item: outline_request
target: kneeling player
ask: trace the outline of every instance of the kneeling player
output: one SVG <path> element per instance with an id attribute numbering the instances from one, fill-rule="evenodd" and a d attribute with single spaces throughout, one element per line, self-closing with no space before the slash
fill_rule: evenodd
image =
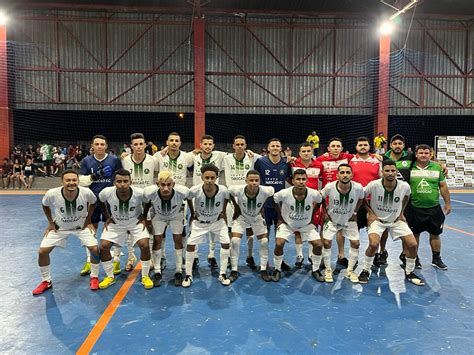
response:
<path id="1" fill-rule="evenodd" d="M 276 193 L 273 198 L 275 202 L 278 215 L 278 223 L 276 233 L 276 241 L 274 253 L 274 262 L 275 270 L 272 277 L 273 281 L 278 282 L 281 277 L 281 267 L 283 259 L 284 249 L 284 245 L 295 232 L 299 232 L 303 240 L 307 240 L 312 246 L 313 253 L 312 258 L 312 276 L 321 282 L 325 281 L 318 269 L 322 256 L 321 240 L 312 221 L 312 216 L 315 208 L 318 208 L 322 200 L 320 192 L 306 187 L 307 175 L 303 169 L 298 169 L 293 172 L 292 182 L 294 187 L 284 189 Z"/>
<path id="2" fill-rule="evenodd" d="M 414 273 L 417 248 L 416 240 L 406 222 L 403 214 L 410 197 L 410 186 L 405 181 L 397 181 L 397 169 L 394 161 L 387 160 L 382 162 L 382 178 L 371 182 L 365 188 L 365 198 L 371 197 L 370 202 L 366 201 L 366 207 L 368 211 L 368 221 L 369 225 L 368 230 L 369 244 L 365 254 L 363 270 L 359 276 L 359 283 L 367 283 L 370 276 L 370 270 L 376 253 L 379 247 L 380 239 L 386 229 L 391 236 L 393 240 L 402 239 L 406 253 L 406 264 L 405 269 L 406 279 L 416 285 L 420 286 L 424 286 L 424 281 Z"/>
<path id="3" fill-rule="evenodd" d="M 37 295 L 41 294 L 52 287 L 50 268 L 50 259 L 49 255 L 56 246 L 65 247 L 68 236 L 72 234 L 77 236 L 80 240 L 83 246 L 87 247 L 91 254 L 91 263 L 90 286 L 90 290 L 97 290 L 99 286 L 98 278 L 99 264 L 99 256 L 96 237 L 95 239 L 95 230 L 91 222 L 91 218 L 95 208 L 96 198 L 94 194 L 90 189 L 79 187 L 79 177 L 76 171 L 66 170 L 62 175 L 62 187 L 50 189 L 42 199 L 43 210 L 49 222 L 39 249 L 38 262 L 41 274 L 42 282 L 33 291 L 33 295 Z M 51 210 L 54 209 L 54 218 Z"/>
<path id="4" fill-rule="evenodd" d="M 162 255 L 162 243 L 167 227 L 170 227 L 173 237 L 175 247 L 176 269 L 174 277 L 175 286 L 181 286 L 183 280 L 182 273 L 183 243 L 183 234 L 184 226 L 181 208 L 183 201 L 187 199 L 190 190 L 184 186 L 179 185 L 175 185 L 172 172 L 164 169 L 158 176 L 157 184 L 144 188 L 144 198 L 145 204 L 143 216 L 147 216 L 149 209 L 153 206 L 155 213 L 152 222 L 154 233 L 154 239 L 152 255 L 153 263 L 155 265 L 153 278 L 154 286 L 159 287 L 161 283 L 161 271 L 160 262 Z"/>
<path id="5" fill-rule="evenodd" d="M 148 274 L 150 269 L 150 257 L 149 242 L 150 236 L 144 224 L 140 223 L 143 199 L 143 190 L 135 187 L 131 187 L 131 176 L 129 171 L 124 169 L 120 169 L 115 173 L 114 186 L 106 188 L 100 192 L 99 197 L 103 211 L 107 218 L 101 238 L 100 245 L 100 256 L 103 267 L 107 276 L 100 282 L 99 287 L 104 290 L 115 283 L 113 268 L 110 251 L 113 243 L 121 247 L 125 243 L 129 233 L 133 240 L 132 245 L 138 244 L 141 252 L 142 275 L 141 282 L 146 289 L 151 289 L 154 285 Z M 108 216 L 108 211 L 104 203 L 106 203 L 110 206 L 111 216 Z"/>
<path id="6" fill-rule="evenodd" d="M 224 186 L 215 184 L 220 170 L 214 165 L 207 164 L 201 168 L 203 184 L 194 186 L 190 190 L 188 198 L 188 205 L 190 210 L 191 216 L 190 222 L 191 226 L 191 232 L 187 242 L 186 265 L 186 275 L 181 286 L 186 287 L 191 286 L 193 280 L 192 273 L 196 244 L 203 242 L 209 232 L 211 238 L 218 239 L 221 245 L 220 256 L 220 273 L 219 280 L 223 285 L 228 286 L 231 282 L 226 275 L 226 271 L 228 263 L 230 242 L 228 232 L 226 220 L 226 208 L 229 198 L 228 189 Z"/>
<path id="7" fill-rule="evenodd" d="M 351 181 L 353 175 L 351 166 L 348 164 L 340 164 L 337 169 L 337 181 L 329 183 L 325 186 L 321 192 L 323 200 L 323 206 L 325 206 L 327 219 L 324 225 L 322 233 L 324 246 L 323 253 L 323 259 L 325 266 L 325 282 L 333 282 L 333 278 L 331 266 L 331 251 L 332 241 L 339 231 L 342 232 L 343 236 L 350 240 L 350 247 L 348 265 L 346 273 L 346 277 L 356 284 L 359 280 L 353 270 L 358 258 L 359 248 L 359 234 L 356 220 L 357 212 L 364 200 L 364 191 L 361 184 Z"/>
<path id="8" fill-rule="evenodd" d="M 268 255 L 268 239 L 267 228 L 261 212 L 265 201 L 275 193 L 273 187 L 267 186 L 260 186 L 260 176 L 257 170 L 250 170 L 246 176 L 246 185 L 236 186 L 229 187 L 230 196 L 235 208 L 232 225 L 231 254 L 231 259 L 232 271 L 229 278 L 233 283 L 238 277 L 238 262 L 240 251 L 240 246 L 241 238 L 249 226 L 260 242 L 260 271 L 262 279 L 266 281 L 272 281 L 267 271 Z"/>

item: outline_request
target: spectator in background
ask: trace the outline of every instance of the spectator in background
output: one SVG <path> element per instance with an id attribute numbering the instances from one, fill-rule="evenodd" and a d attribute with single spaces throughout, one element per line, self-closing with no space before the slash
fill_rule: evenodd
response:
<path id="1" fill-rule="evenodd" d="M 23 166 L 23 170 L 22 181 L 26 189 L 31 189 L 34 180 L 35 174 L 35 170 L 36 168 L 31 158 L 27 158 L 25 165 Z"/>
<path id="2" fill-rule="evenodd" d="M 46 143 L 42 145 L 40 149 L 40 153 L 42 154 L 43 170 L 44 175 L 46 176 L 50 175 L 51 177 L 53 174 L 54 170 L 52 162 L 53 158 L 52 146 Z"/>
<path id="3" fill-rule="evenodd" d="M 67 157 L 66 155 L 66 160 L 65 164 L 66 170 L 72 170 L 77 171 L 80 167 L 80 165 L 76 157 L 68 155 Z"/>
<path id="4" fill-rule="evenodd" d="M 145 153 L 151 155 L 153 155 L 154 154 L 153 149 L 153 143 L 154 142 L 150 141 L 147 144 L 146 148 L 145 146 Z"/>
<path id="5" fill-rule="evenodd" d="M 261 157 L 262 156 L 266 156 L 267 154 L 267 150 L 266 149 L 262 149 L 260 152 Z"/>
<path id="6" fill-rule="evenodd" d="M 292 151 L 290 147 L 286 147 L 286 148 L 284 152 L 284 157 L 289 158 L 293 157 L 292 156 Z"/>
<path id="7" fill-rule="evenodd" d="M 65 155 L 62 152 L 62 151 L 59 146 L 55 153 L 53 155 L 54 162 L 53 163 L 54 171 L 54 175 L 58 175 L 57 176 L 61 175 L 64 170 Z"/>
<path id="8" fill-rule="evenodd" d="M 22 162 L 24 157 L 23 156 L 24 153 L 22 147 L 20 145 L 16 145 L 13 150 L 13 160 L 18 159 L 20 163 Z"/>
<path id="9" fill-rule="evenodd" d="M 12 166 L 11 162 L 8 158 L 4 158 L 2 166 L 0 168 L 0 172 L 2 183 L 2 188 L 7 190 L 10 184 L 12 172 Z"/>
<path id="10" fill-rule="evenodd" d="M 23 175 L 22 166 L 19 160 L 20 159 L 15 159 L 12 168 L 12 173 L 11 178 L 12 184 L 12 188 L 15 188 L 15 182 L 17 182 L 17 189 L 20 189 L 23 178 Z"/>
<path id="11" fill-rule="evenodd" d="M 375 153 L 381 155 L 385 153 L 385 149 L 384 147 L 387 141 L 387 140 L 384 136 L 383 132 L 379 132 L 378 134 L 379 135 L 374 138 L 374 143 Z"/>
<path id="12" fill-rule="evenodd" d="M 313 153 L 314 157 L 316 157 L 320 154 L 319 149 L 320 143 L 319 145 L 320 140 L 318 134 L 317 136 L 316 131 L 312 131 L 312 133 L 307 137 L 306 142 L 310 143 L 312 145 Z"/>
<path id="13" fill-rule="evenodd" d="M 27 149 L 25 151 L 25 155 L 24 153 L 25 159 L 31 158 L 30 159 L 34 160 L 35 158 L 36 153 L 36 149 L 35 148 L 34 149 L 32 144 L 29 144 Z"/>

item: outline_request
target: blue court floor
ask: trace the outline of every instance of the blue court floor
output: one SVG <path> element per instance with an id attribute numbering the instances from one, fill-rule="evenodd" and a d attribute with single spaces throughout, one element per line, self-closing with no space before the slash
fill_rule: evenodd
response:
<path id="1" fill-rule="evenodd" d="M 279 283 L 265 283 L 245 266 L 246 249 L 243 242 L 240 263 L 241 278 L 229 287 L 222 286 L 205 262 L 208 247 L 202 247 L 199 273 L 190 289 L 178 288 L 166 281 L 173 279 L 174 269 L 171 238 L 167 238 L 168 267 L 164 272 L 164 282 L 160 288 L 145 291 L 137 278 L 93 347 L 91 353 L 190 353 L 194 354 L 221 353 L 348 353 L 380 354 L 393 353 L 433 354 L 437 353 L 470 354 L 474 353 L 474 284 L 472 280 L 474 240 L 474 194 L 459 194 L 453 193 L 453 213 L 447 218 L 443 241 L 442 257 L 450 270 L 441 272 L 432 267 L 427 235 L 422 236 L 420 255 L 423 269 L 419 271 L 428 283 L 424 288 L 405 283 L 398 261 L 401 244 L 389 241 L 389 267 L 372 276 L 368 285 L 351 284 L 340 273 L 333 284 L 318 283 L 310 277 L 309 269 L 298 270 L 286 275 Z M 88 278 L 79 276 L 85 253 L 76 239 L 71 238 L 65 251 L 57 248 L 52 254 L 52 272 L 54 289 L 34 298 L 30 292 L 41 281 L 37 264 L 37 252 L 46 222 L 41 209 L 41 195 L 0 195 L 0 248 L 2 252 L 2 271 L 0 314 L 0 353 L 57 354 L 73 353 L 78 350 L 126 279 L 128 274 L 123 273 L 110 289 L 93 292 L 88 289 Z M 286 245 L 286 261 L 294 263 L 294 244 Z M 362 232 L 361 255 L 367 244 L 367 234 Z M 258 244 L 253 252 L 258 256 Z M 336 246 L 332 252 L 335 259 Z"/>

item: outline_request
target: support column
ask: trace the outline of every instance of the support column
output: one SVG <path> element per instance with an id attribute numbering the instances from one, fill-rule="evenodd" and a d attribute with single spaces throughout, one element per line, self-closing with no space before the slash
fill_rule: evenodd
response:
<path id="1" fill-rule="evenodd" d="M 7 55 L 7 31 L 6 26 L 0 26 L 0 159 L 2 159 L 9 156 L 10 151 L 13 145 L 13 128 L 12 115 L 9 108 L 8 91 L 8 68 L 7 64 L 8 60 Z"/>
<path id="2" fill-rule="evenodd" d="M 384 132 L 384 136 L 388 138 L 388 123 L 389 101 L 389 86 L 390 64 L 390 35 L 384 35 L 380 37 L 379 44 L 379 67 L 378 86 L 377 109 L 377 118 L 375 123 L 375 127 L 374 137 L 380 132 Z"/>
<path id="3" fill-rule="evenodd" d="M 205 23 L 203 18 L 199 17 L 194 19 L 193 30 L 194 28 L 194 138 L 195 146 L 199 147 L 200 140 L 202 135 L 205 134 L 205 46 Z"/>

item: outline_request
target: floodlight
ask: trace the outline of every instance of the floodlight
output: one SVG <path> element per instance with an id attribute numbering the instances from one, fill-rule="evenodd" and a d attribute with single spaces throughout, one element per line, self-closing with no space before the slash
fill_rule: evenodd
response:
<path id="1" fill-rule="evenodd" d="M 382 23 L 379 29 L 379 33 L 383 36 L 388 36 L 392 34 L 394 29 L 394 26 L 392 22 L 390 21 L 386 21 Z"/>

